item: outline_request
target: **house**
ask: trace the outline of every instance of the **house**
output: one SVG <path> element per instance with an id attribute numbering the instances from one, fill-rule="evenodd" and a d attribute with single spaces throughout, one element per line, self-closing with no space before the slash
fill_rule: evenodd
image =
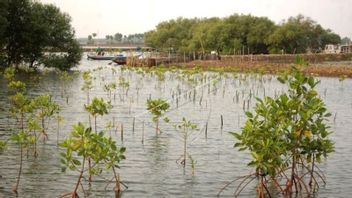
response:
<path id="1" fill-rule="evenodd" d="M 347 53 L 352 53 L 352 43 L 348 43 L 350 44 L 338 45 L 329 44 L 325 46 L 324 53 L 329 54 Z"/>
<path id="2" fill-rule="evenodd" d="M 338 45 L 329 44 L 325 46 L 324 53 L 329 54 L 337 54 L 341 52 L 340 50 L 340 46 Z"/>
<path id="3" fill-rule="evenodd" d="M 352 53 L 352 43 L 348 43 L 350 44 L 341 45 L 340 48 L 340 53 Z"/>

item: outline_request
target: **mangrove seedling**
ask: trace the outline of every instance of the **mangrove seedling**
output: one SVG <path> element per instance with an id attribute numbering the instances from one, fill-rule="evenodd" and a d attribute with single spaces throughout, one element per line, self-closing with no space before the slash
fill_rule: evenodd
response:
<path id="1" fill-rule="evenodd" d="M 127 80 L 123 77 L 119 77 L 119 81 L 118 86 L 122 88 L 120 89 L 122 89 L 120 93 L 124 94 L 122 95 L 122 99 L 124 99 L 124 96 L 127 95 L 128 91 L 130 85 L 128 80 Z M 121 95 L 120 96 L 121 98 Z"/>
<path id="2" fill-rule="evenodd" d="M 2 153 L 5 149 L 7 145 L 7 142 L 2 140 L 0 140 L 0 153 Z"/>
<path id="3" fill-rule="evenodd" d="M 102 165 L 105 165 L 107 169 L 113 169 L 114 177 L 116 180 L 116 186 L 119 186 L 119 177 L 116 172 L 115 168 L 119 167 L 118 165 L 121 160 L 125 159 L 124 153 L 126 149 L 123 147 L 117 149 L 116 143 L 111 138 L 107 138 L 103 132 L 97 133 L 93 132 L 91 128 L 86 128 L 83 124 L 79 123 L 79 124 L 73 126 L 73 130 L 68 137 L 60 146 L 66 150 L 66 152 L 60 153 L 61 157 L 61 162 L 64 166 L 63 169 L 64 171 L 68 168 L 73 171 L 78 171 L 79 175 L 73 191 L 65 194 L 60 197 L 70 196 L 73 198 L 78 198 L 78 187 L 81 186 L 83 191 L 82 179 L 86 171 L 85 166 L 89 158 L 93 160 L 94 165 L 89 171 L 90 174 L 94 174 L 96 175 L 102 173 Z"/>
<path id="4" fill-rule="evenodd" d="M 95 132 L 97 132 L 97 117 L 98 115 L 102 116 L 109 113 L 108 112 L 111 108 L 112 110 L 112 106 L 110 102 L 105 102 L 103 98 L 99 98 L 101 99 L 95 97 L 90 104 L 86 105 L 84 105 L 87 112 L 88 111 L 94 118 L 95 128 Z"/>
<path id="5" fill-rule="evenodd" d="M 317 165 L 321 161 L 321 157 L 325 157 L 334 150 L 333 142 L 327 138 L 330 133 L 326 121 L 331 114 L 327 112 L 324 102 L 318 95 L 314 87 L 320 82 L 312 77 L 306 76 L 296 68 L 293 68 L 293 72 L 291 76 L 278 77 L 279 81 L 288 85 L 288 93 L 284 93 L 275 98 L 265 97 L 264 100 L 258 99 L 256 105 L 254 114 L 246 112 L 247 120 L 240 133 L 231 133 L 238 141 L 235 145 L 240 151 L 248 149 L 253 159 L 247 165 L 255 168 L 255 173 L 244 180 L 252 178 L 249 182 L 254 180 L 253 178 L 259 178 L 259 182 L 257 188 L 258 197 L 264 198 L 265 196 L 272 197 L 268 187 L 271 182 L 283 196 L 290 196 L 294 193 L 299 193 L 303 190 L 309 197 L 311 190 L 315 191 L 315 187 L 319 187 L 317 181 L 319 177 L 325 183 L 321 173 L 316 171 Z M 242 190 L 236 190 L 237 197 Z M 244 189 L 239 186 L 237 189 Z"/>
<path id="6" fill-rule="evenodd" d="M 97 117 L 98 115 L 102 116 L 106 114 L 108 114 L 108 112 L 112 107 L 113 106 L 109 103 L 111 102 L 105 102 L 103 98 L 94 98 L 92 102 L 90 104 L 86 105 L 85 106 L 86 111 L 87 111 L 94 117 L 95 131 L 97 133 L 98 133 L 97 128 Z M 89 171 L 91 168 L 91 158 L 88 158 L 89 167 Z M 89 182 L 93 181 L 92 180 L 92 175 L 90 172 L 89 178 Z"/>
<path id="7" fill-rule="evenodd" d="M 14 117 L 19 118 L 20 122 L 20 129 L 23 130 L 24 130 L 25 114 L 29 112 L 30 110 L 30 102 L 27 98 L 27 97 L 22 94 L 21 92 L 18 92 L 14 95 L 10 96 L 10 100 L 11 106 L 10 111 Z"/>
<path id="8" fill-rule="evenodd" d="M 117 87 L 116 84 L 117 83 L 112 82 L 111 83 L 104 85 L 104 91 L 107 92 L 109 99 L 111 102 L 112 95 L 112 91 L 115 91 Z M 115 92 L 114 95 L 115 97 Z"/>
<path id="9" fill-rule="evenodd" d="M 39 138 L 43 140 L 45 142 L 48 138 L 47 132 L 46 131 L 49 126 L 50 120 L 52 117 L 60 111 L 60 109 L 59 105 L 55 102 L 51 100 L 51 96 L 49 95 L 42 95 L 38 96 L 32 100 L 30 105 L 33 110 L 33 112 L 36 117 L 41 124 L 40 123 L 41 126 Z"/>
<path id="10" fill-rule="evenodd" d="M 11 139 L 15 144 L 19 145 L 20 149 L 20 155 L 19 170 L 17 178 L 16 183 L 12 190 L 17 194 L 18 194 L 18 187 L 19 185 L 22 172 L 23 162 L 23 157 L 24 149 L 28 149 L 29 146 L 34 144 L 35 140 L 34 136 L 30 136 L 27 131 L 23 130 L 20 130 L 19 132 L 12 135 Z"/>
<path id="11" fill-rule="evenodd" d="M 73 80 L 73 76 L 71 75 L 66 71 L 58 71 L 59 81 L 60 79 L 61 85 L 61 97 L 64 98 L 65 96 L 66 100 L 67 105 L 68 103 L 69 97 L 68 90 L 69 86 Z"/>
<path id="12" fill-rule="evenodd" d="M 91 72 L 89 71 L 84 71 L 82 75 L 84 82 L 84 84 L 81 89 L 82 91 L 86 92 L 87 96 L 87 104 L 91 103 L 90 102 L 90 91 L 93 87 L 92 82 L 93 84 L 93 77 L 91 76 Z M 89 122 L 90 128 L 91 126 L 91 119 L 90 115 L 88 115 Z"/>
<path id="13" fill-rule="evenodd" d="M 188 120 L 185 119 L 187 118 L 182 118 L 182 123 L 181 123 L 178 125 L 174 125 L 174 128 L 178 130 L 179 131 L 184 143 L 183 148 L 183 159 L 181 162 L 181 163 L 185 169 L 186 163 L 186 159 L 188 155 L 192 163 L 192 169 L 194 169 L 194 161 L 191 156 L 187 153 L 187 145 L 188 139 L 192 133 L 193 131 L 197 129 L 197 125 Z"/>
<path id="14" fill-rule="evenodd" d="M 167 110 L 168 110 L 170 106 L 166 100 L 161 99 L 157 99 L 151 100 L 153 99 L 148 99 L 147 102 L 147 109 L 152 115 L 153 113 L 153 117 L 152 119 L 155 124 L 156 122 L 156 133 L 158 133 L 159 129 L 159 122 L 160 118 L 162 118 Z M 167 117 L 166 118 L 165 116 L 164 121 L 167 122 L 169 121 Z"/>

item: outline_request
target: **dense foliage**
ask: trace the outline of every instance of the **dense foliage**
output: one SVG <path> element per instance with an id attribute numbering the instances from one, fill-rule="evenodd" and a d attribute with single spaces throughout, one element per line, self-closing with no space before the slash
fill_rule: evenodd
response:
<path id="1" fill-rule="evenodd" d="M 183 18 L 162 22 L 157 25 L 156 29 L 145 34 L 145 43 L 150 46 L 163 50 L 171 50 L 179 52 L 197 52 L 208 53 L 212 51 L 217 51 L 218 53 L 233 54 L 240 54 L 280 53 L 303 53 L 309 50 L 314 52 L 322 50 L 326 44 L 335 44 L 340 43 L 340 36 L 327 29 L 322 28 L 319 24 L 309 18 L 299 15 L 296 17 L 292 17 L 278 25 L 265 17 L 257 17 L 249 15 L 239 15 L 235 14 L 228 17 L 222 18 L 195 18 L 191 19 Z"/>
<path id="2" fill-rule="evenodd" d="M 62 12 L 56 6 L 44 4 L 28 0 L 11 0 L 0 2 L 0 57 L 2 62 L 1 67 L 14 65 L 17 66 L 23 64 L 35 67 L 42 65 L 46 67 L 52 67 L 67 70 L 79 63 L 81 57 L 81 50 L 77 42 L 74 37 L 74 30 L 70 24 L 71 20 L 70 16 Z M 60 52 L 58 53 L 44 53 L 46 52 Z"/>
<path id="3" fill-rule="evenodd" d="M 256 171 L 255 176 L 260 177 L 258 197 L 265 197 L 264 188 L 271 198 L 267 183 L 262 181 L 272 181 L 281 193 L 286 196 L 302 190 L 301 186 L 306 186 L 305 193 L 310 194 L 310 191 L 307 189 L 308 183 L 311 188 L 319 187 L 316 177 L 320 177 L 324 181 L 320 173 L 316 173 L 317 164 L 321 162 L 321 158 L 334 151 L 334 144 L 329 138 L 330 131 L 328 126 L 326 125 L 327 119 L 331 114 L 327 112 L 324 102 L 318 95 L 314 87 L 320 82 L 312 77 L 307 77 L 295 68 L 291 76 L 278 77 L 279 81 L 288 85 L 288 92 L 282 94 L 276 98 L 266 97 L 262 100 L 258 98 L 254 113 L 247 112 L 247 121 L 242 129 L 241 133 L 232 133 L 239 141 L 234 145 L 241 150 L 249 150 L 252 158 L 248 166 L 254 167 Z M 304 177 L 308 177 L 310 182 L 305 181 Z M 279 185 L 280 181 L 286 185 Z M 280 176 L 287 175 L 284 179 Z"/>

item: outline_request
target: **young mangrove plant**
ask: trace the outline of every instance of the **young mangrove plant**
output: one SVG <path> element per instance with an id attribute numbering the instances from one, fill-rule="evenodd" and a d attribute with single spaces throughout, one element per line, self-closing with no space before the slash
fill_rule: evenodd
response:
<path id="1" fill-rule="evenodd" d="M 102 116 L 109 113 L 108 112 L 111 108 L 112 110 L 112 106 L 110 102 L 105 102 L 103 98 L 99 98 L 101 99 L 95 97 L 90 104 L 86 105 L 84 105 L 86 111 L 90 113 L 90 115 L 94 117 L 95 131 L 95 132 L 99 132 L 97 130 L 97 117 L 98 115 Z"/>
<path id="2" fill-rule="evenodd" d="M 104 91 L 107 92 L 110 102 L 112 99 L 112 91 L 115 91 L 117 87 L 117 86 L 115 82 L 111 82 L 111 83 L 104 85 Z M 114 100 L 115 98 L 115 92 L 114 94 Z"/>
<path id="3" fill-rule="evenodd" d="M 241 133 L 231 133 L 238 141 L 235 145 L 240 151 L 248 149 L 253 159 L 247 165 L 255 168 L 255 173 L 246 177 L 238 187 L 235 193 L 237 197 L 242 189 L 257 177 L 258 179 L 257 192 L 259 197 L 272 197 L 273 192 L 269 190 L 268 185 L 275 186 L 278 192 L 285 196 L 289 196 L 299 193 L 304 193 L 307 197 L 319 187 L 319 179 L 325 183 L 322 173 L 317 171 L 317 164 L 321 162 L 321 157 L 325 157 L 334 150 L 333 142 L 328 138 L 330 133 L 329 128 L 326 124 L 326 120 L 331 114 L 327 112 L 324 102 L 318 95 L 314 87 L 320 82 L 312 77 L 306 76 L 296 68 L 293 68 L 292 76 L 288 76 L 278 77 L 279 81 L 288 85 L 288 92 L 280 95 L 276 98 L 266 97 L 262 100 L 258 98 L 254 114 L 246 112 L 247 120 Z"/>
<path id="4" fill-rule="evenodd" d="M 69 86 L 73 83 L 71 83 L 73 80 L 73 75 L 71 75 L 66 71 L 58 71 L 58 74 L 61 85 L 60 87 L 61 89 L 61 97 L 64 98 L 65 96 L 66 100 L 67 105 L 68 104 L 69 98 L 68 90 Z"/>
<path id="5" fill-rule="evenodd" d="M 31 101 L 30 105 L 32 109 L 33 113 L 40 124 L 40 130 L 39 139 L 43 140 L 45 142 L 48 138 L 47 131 L 48 126 L 49 128 L 50 121 L 54 116 L 55 115 L 59 113 L 60 109 L 59 105 L 56 102 L 52 101 L 51 96 L 49 95 L 40 95 L 35 98 Z"/>
<path id="6" fill-rule="evenodd" d="M 86 102 L 87 106 L 90 102 L 90 92 L 93 87 L 93 78 L 90 71 L 84 71 L 82 75 L 84 82 L 84 83 L 81 89 L 82 91 L 86 92 L 87 96 L 87 104 Z M 88 115 L 89 122 L 90 128 L 91 126 L 91 119 L 90 115 Z"/>
<path id="7" fill-rule="evenodd" d="M 22 130 L 20 130 L 20 131 L 12 135 L 11 139 L 15 144 L 19 145 L 20 149 L 20 154 L 19 169 L 17 178 L 16 183 L 12 190 L 17 194 L 18 194 L 18 189 L 22 172 L 23 162 L 23 158 L 24 150 L 29 148 L 30 146 L 34 144 L 35 140 L 34 136 L 29 135 L 28 131 Z"/>
<path id="8" fill-rule="evenodd" d="M 89 174 L 94 174 L 96 175 L 102 173 L 102 166 L 105 165 L 107 169 L 113 169 L 113 174 L 116 184 L 115 193 L 121 193 L 120 182 L 119 176 L 116 171 L 116 168 L 119 168 L 118 163 L 119 165 L 120 161 L 125 159 L 124 153 L 126 149 L 124 147 L 118 148 L 115 142 L 110 138 L 105 137 L 104 132 L 97 133 L 92 131 L 91 127 L 87 128 L 82 124 L 80 123 L 73 126 L 73 130 L 68 137 L 60 146 L 66 150 L 66 152 L 60 153 L 61 157 L 61 162 L 64 166 L 63 171 L 64 171 L 68 168 L 73 171 L 78 171 L 79 175 L 76 183 L 72 192 L 66 193 L 60 197 L 70 196 L 73 198 L 79 198 L 78 189 L 80 185 L 84 194 L 85 191 L 83 187 L 82 180 L 87 169 L 85 168 L 89 158 L 93 160 L 94 165 L 89 169 Z"/>
<path id="9" fill-rule="evenodd" d="M 178 125 L 174 125 L 174 128 L 178 130 L 183 140 L 183 158 L 181 162 L 180 162 L 183 166 L 185 169 L 186 165 L 186 159 L 188 155 L 192 164 L 192 168 L 194 171 L 194 161 L 190 154 L 188 154 L 187 149 L 187 147 L 188 139 L 193 131 L 197 129 L 197 125 L 188 120 L 185 119 L 187 118 L 182 118 L 182 123 L 181 123 Z"/>
<path id="10" fill-rule="evenodd" d="M 14 95 L 10 96 L 10 102 L 11 106 L 10 111 L 13 116 L 18 119 L 19 119 L 19 125 L 21 130 L 24 130 L 25 126 L 25 116 L 30 110 L 30 101 L 23 93 L 19 92 L 18 92 Z"/>
<path id="11" fill-rule="evenodd" d="M 0 140 L 0 154 L 4 151 L 7 145 L 7 142 L 3 140 Z"/>
<path id="12" fill-rule="evenodd" d="M 158 135 L 159 128 L 159 124 L 160 118 L 162 118 L 167 110 L 168 110 L 170 106 L 166 100 L 161 99 L 157 99 L 151 100 L 153 99 L 148 99 L 147 102 L 147 109 L 153 116 L 152 120 L 153 120 L 154 123 L 156 123 L 156 132 Z M 164 117 L 164 121 L 167 122 L 170 120 L 166 117 Z"/>
<path id="13" fill-rule="evenodd" d="M 119 81 L 118 85 L 121 89 L 120 94 L 120 100 L 124 100 L 124 96 L 126 95 L 127 96 L 130 84 L 128 80 L 125 78 L 121 76 L 120 78 L 119 76 Z M 122 92 L 122 96 L 121 94 Z"/>
<path id="14" fill-rule="evenodd" d="M 96 133 L 98 133 L 97 126 L 97 117 L 98 115 L 102 116 L 106 114 L 108 114 L 108 112 L 112 107 L 112 106 L 109 100 L 109 102 L 105 102 L 103 98 L 94 98 L 90 104 L 86 105 L 85 106 L 86 112 L 87 110 L 94 119 L 94 127 Z M 86 159 L 88 160 L 89 170 L 91 169 L 91 163 L 92 159 L 90 158 Z M 92 175 L 90 170 L 89 178 L 89 182 L 93 181 L 92 180 Z"/>

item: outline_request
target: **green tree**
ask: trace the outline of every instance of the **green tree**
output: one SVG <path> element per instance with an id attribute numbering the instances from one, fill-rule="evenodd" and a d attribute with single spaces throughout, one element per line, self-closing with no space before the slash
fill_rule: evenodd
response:
<path id="1" fill-rule="evenodd" d="M 349 44 L 351 41 L 351 39 L 347 37 L 345 37 L 341 39 L 341 44 Z"/>
<path id="2" fill-rule="evenodd" d="M 5 46 L 5 57 L 7 61 L 7 66 L 23 64 L 27 64 L 32 67 L 38 66 L 42 64 L 47 67 L 53 67 L 65 70 L 69 69 L 78 64 L 81 58 L 81 51 L 78 43 L 74 37 L 74 31 L 70 24 L 71 18 L 66 14 L 61 12 L 60 9 L 53 5 L 44 4 L 27 0 L 13 0 L 8 2 L 7 26 L 4 35 L 6 41 Z M 54 52 L 61 52 L 60 55 L 52 53 L 48 55 L 43 54 L 45 51 Z"/>
<path id="3" fill-rule="evenodd" d="M 70 16 L 66 14 L 61 12 L 59 8 L 58 8 L 53 5 L 44 5 L 40 3 L 33 3 L 33 12 L 37 14 L 34 15 L 34 21 L 37 21 L 41 18 L 47 19 L 42 22 L 44 28 L 38 28 L 38 30 L 44 34 L 42 41 L 45 49 L 49 49 L 54 52 L 61 52 L 61 56 L 53 53 L 49 55 L 45 56 L 38 60 L 38 62 L 43 64 L 47 67 L 52 67 L 57 68 L 63 70 L 67 70 L 73 67 L 78 64 L 81 59 L 82 54 L 81 49 L 77 41 L 74 37 L 74 30 L 70 24 L 71 20 Z M 35 16 L 39 18 L 36 20 Z"/>
<path id="4" fill-rule="evenodd" d="M 322 28 L 319 24 L 309 18 L 300 15 L 291 18 L 276 26 L 274 22 L 265 17 L 259 17 L 248 15 L 241 15 L 235 14 L 224 18 L 197 18 L 191 19 L 179 18 L 159 23 L 154 30 L 145 33 L 145 44 L 163 51 L 168 51 L 172 48 L 176 52 L 195 52 L 204 54 L 213 51 L 226 54 L 232 54 L 236 51 L 242 54 L 255 54 L 278 53 L 282 50 L 288 53 L 303 53 L 309 50 L 315 52 L 322 50 L 327 43 L 335 44 L 340 40 L 339 36 L 327 29 Z"/>
<path id="5" fill-rule="evenodd" d="M 8 11 L 7 18 L 8 24 L 4 34 L 6 41 L 6 48 L 5 46 L 7 63 L 8 66 L 13 64 L 16 65 L 20 64 L 22 62 L 26 45 L 30 42 L 30 38 L 26 35 L 31 31 L 30 26 L 30 12 L 31 8 L 29 0 L 13 0 L 8 2 Z"/>
<path id="6" fill-rule="evenodd" d="M 295 17 L 291 17 L 285 22 L 278 27 L 269 38 L 266 43 L 270 46 L 269 48 L 270 52 L 274 53 L 278 53 L 282 51 L 289 53 L 304 53 L 308 50 L 315 52 L 322 50 L 326 44 L 338 44 L 340 41 L 340 37 L 336 34 L 332 32 L 328 28 L 327 30 L 323 28 L 318 24 L 314 21 L 302 15 L 299 15 Z"/>
<path id="7" fill-rule="evenodd" d="M 88 38 L 87 44 L 94 44 L 92 35 L 88 35 L 87 40 Z"/>
<path id="8" fill-rule="evenodd" d="M 1 1 L 0 2 L 0 69 L 4 64 L 5 66 L 4 53 L 5 53 L 4 48 L 6 41 L 5 33 L 7 28 L 8 23 L 7 18 L 8 10 L 8 1 L 3 1 L 5 0 Z"/>
<path id="9" fill-rule="evenodd" d="M 120 33 L 115 33 L 114 38 L 115 41 L 119 42 L 123 41 L 122 40 L 123 35 Z"/>

